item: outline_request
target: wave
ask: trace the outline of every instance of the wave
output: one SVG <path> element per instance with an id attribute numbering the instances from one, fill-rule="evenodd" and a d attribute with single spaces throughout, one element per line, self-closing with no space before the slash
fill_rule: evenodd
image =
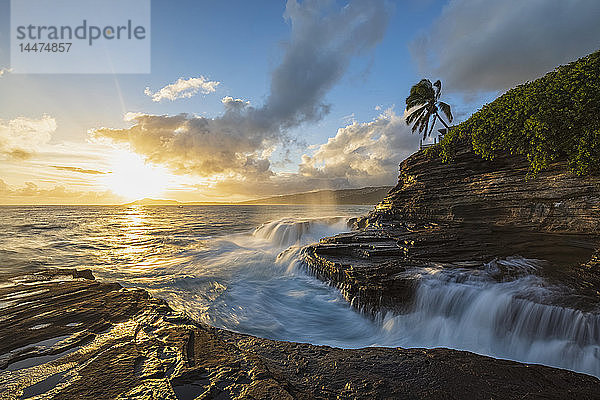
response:
<path id="1" fill-rule="evenodd" d="M 349 230 L 349 217 L 323 217 L 325 218 L 303 219 L 298 219 L 284 218 L 264 224 L 255 229 L 253 233 L 253 237 L 266 240 L 278 247 L 283 248 L 295 245 L 307 244 L 318 241 L 323 237 L 333 235 L 342 231 Z"/>
<path id="2" fill-rule="evenodd" d="M 347 217 L 310 218 L 283 218 L 260 225 L 250 233 L 216 238 L 205 244 L 205 248 L 192 256 L 195 260 L 185 271 L 185 282 L 174 282 L 167 287 L 169 300 L 192 313 L 194 317 L 212 325 L 267 338 L 353 348 L 372 346 L 401 347 L 446 347 L 529 363 L 538 363 L 600 376 L 600 316 L 550 304 L 562 289 L 549 285 L 536 274 L 543 265 L 543 261 L 516 257 L 499 259 L 472 269 L 446 268 L 442 265 L 413 270 L 418 283 L 413 304 L 405 314 L 387 313 L 371 318 L 356 311 L 336 289 L 307 274 L 301 255 L 302 247 L 328 236 L 349 230 Z"/>
<path id="3" fill-rule="evenodd" d="M 22 232 L 35 231 L 46 231 L 59 230 L 68 229 L 74 226 L 69 224 L 45 223 L 38 223 L 34 224 L 28 223 L 30 224 L 26 224 L 16 225 L 15 228 Z"/>
<path id="4" fill-rule="evenodd" d="M 407 347 L 446 347 L 470 351 L 491 356 L 570 369 L 600 377 L 600 315 L 548 304 L 560 289 L 547 285 L 542 278 L 524 272 L 537 270 L 538 261 L 514 257 L 487 264 L 484 273 L 474 271 L 430 268 L 419 271 L 420 281 L 413 306 L 407 314 L 382 316 L 382 344 Z M 498 282 L 493 276 L 496 272 L 497 263 L 522 273 L 516 279 Z"/>

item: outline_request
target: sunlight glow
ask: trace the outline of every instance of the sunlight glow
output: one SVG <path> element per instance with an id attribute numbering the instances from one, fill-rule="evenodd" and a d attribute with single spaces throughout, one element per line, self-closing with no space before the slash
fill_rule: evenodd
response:
<path id="1" fill-rule="evenodd" d="M 139 155 L 123 150 L 116 150 L 110 158 L 112 173 L 106 175 L 104 183 L 112 192 L 129 200 L 136 200 L 142 198 L 159 196 L 163 195 L 170 182 L 170 175 L 165 169 L 148 164 Z"/>

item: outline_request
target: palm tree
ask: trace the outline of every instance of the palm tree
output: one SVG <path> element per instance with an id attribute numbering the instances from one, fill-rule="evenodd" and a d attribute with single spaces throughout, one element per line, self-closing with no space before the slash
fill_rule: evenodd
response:
<path id="1" fill-rule="evenodd" d="M 453 119 L 450 106 L 446 103 L 439 101 L 441 90 L 441 83 L 439 79 L 433 84 L 427 79 L 423 79 L 411 88 L 409 96 L 406 99 L 407 109 L 411 111 L 405 121 L 409 125 L 413 124 L 412 130 L 413 134 L 418 128 L 419 133 L 423 133 L 423 139 L 430 135 L 434 127 L 438 118 L 449 131 L 449 125 L 443 120 L 438 112 L 440 109 L 447 118 L 450 124 Z M 433 121 L 429 129 L 429 123 L 432 116 Z"/>

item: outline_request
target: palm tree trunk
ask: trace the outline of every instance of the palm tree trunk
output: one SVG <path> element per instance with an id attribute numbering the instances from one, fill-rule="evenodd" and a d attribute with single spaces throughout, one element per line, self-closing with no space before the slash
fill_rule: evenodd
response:
<path id="1" fill-rule="evenodd" d="M 438 118 L 442 123 L 448 131 L 449 133 L 450 128 L 446 123 L 441 117 L 437 111 L 436 110 L 436 114 Z"/>

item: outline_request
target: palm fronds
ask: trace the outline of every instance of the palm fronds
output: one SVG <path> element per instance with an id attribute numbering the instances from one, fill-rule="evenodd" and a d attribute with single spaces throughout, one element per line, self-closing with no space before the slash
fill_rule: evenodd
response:
<path id="1" fill-rule="evenodd" d="M 438 119 L 448 128 L 448 126 L 438 113 L 440 109 L 450 123 L 453 119 L 451 111 L 451 107 L 446 103 L 439 101 L 441 94 L 442 85 L 439 79 L 433 85 L 429 79 L 423 79 L 413 86 L 410 91 L 409 95 L 406 99 L 406 107 L 409 113 L 406 119 L 406 123 L 412 126 L 412 133 L 416 132 L 423 133 L 423 138 L 430 136 Z M 430 121 L 433 116 L 433 120 L 430 128 Z"/>

